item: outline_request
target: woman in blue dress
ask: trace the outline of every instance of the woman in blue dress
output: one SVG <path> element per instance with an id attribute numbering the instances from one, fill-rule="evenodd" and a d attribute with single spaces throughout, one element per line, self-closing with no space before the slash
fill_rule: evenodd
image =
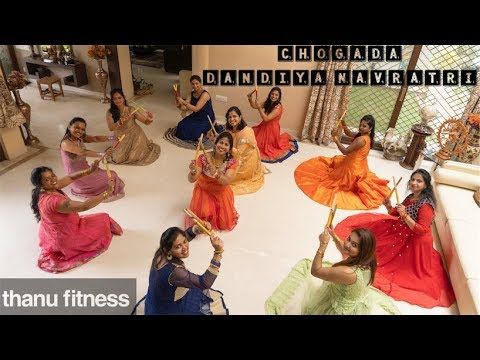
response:
<path id="1" fill-rule="evenodd" d="M 208 267 L 203 275 L 196 275 L 187 270 L 182 260 L 189 256 L 189 241 L 201 232 L 195 225 L 184 231 L 177 227 L 172 227 L 166 230 L 161 236 L 160 245 L 153 258 L 149 278 L 149 285 L 145 303 L 145 315 L 183 314 L 198 315 L 225 315 L 229 313 L 224 303 L 222 293 L 211 288 L 219 272 L 223 250 L 223 243 L 221 239 L 214 235 L 209 238 L 214 249 L 214 253 Z M 211 229 L 211 225 L 206 223 L 208 229 Z"/>
<path id="2" fill-rule="evenodd" d="M 193 90 L 187 100 L 182 99 L 179 95 L 176 99 L 178 106 L 184 111 L 192 111 L 192 113 L 180 121 L 177 125 L 175 136 L 180 139 L 186 141 L 197 141 L 203 132 L 205 136 L 211 128 L 209 117 L 213 124 L 214 123 L 218 133 L 222 131 L 222 127 L 215 124 L 215 115 L 213 109 L 211 97 L 207 91 L 203 89 L 201 78 L 197 74 L 190 77 L 190 82 Z"/>

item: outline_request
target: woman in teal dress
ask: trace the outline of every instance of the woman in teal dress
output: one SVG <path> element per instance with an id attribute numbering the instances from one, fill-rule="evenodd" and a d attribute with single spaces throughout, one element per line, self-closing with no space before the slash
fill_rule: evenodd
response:
<path id="1" fill-rule="evenodd" d="M 325 228 L 324 232 L 319 236 L 320 245 L 312 263 L 311 259 L 304 259 L 298 262 L 286 278 L 278 287 L 270 298 L 266 301 L 265 308 L 267 314 L 339 315 L 396 314 L 400 313 L 387 295 L 370 286 L 373 282 L 377 265 L 375 254 L 375 237 L 369 230 L 361 228 L 354 229 L 343 245 L 349 257 L 332 265 L 322 260 L 331 236 L 334 236 L 331 228 Z"/>

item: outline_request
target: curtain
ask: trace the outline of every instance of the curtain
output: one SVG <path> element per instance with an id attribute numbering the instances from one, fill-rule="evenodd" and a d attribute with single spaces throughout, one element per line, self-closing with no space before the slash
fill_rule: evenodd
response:
<path id="1" fill-rule="evenodd" d="M 313 86 L 306 115 L 301 137 L 302 141 L 314 142 L 318 144 L 323 144 L 327 145 L 332 141 L 331 132 L 338 119 L 343 113 L 346 110 L 351 90 L 351 85 L 347 86 L 339 86 L 334 84 L 334 76 L 335 70 L 345 70 L 352 71 L 353 65 L 351 61 L 335 62 L 331 61 L 329 62 L 320 62 L 317 68 L 319 70 L 326 70 L 327 80 L 325 85 Z"/>

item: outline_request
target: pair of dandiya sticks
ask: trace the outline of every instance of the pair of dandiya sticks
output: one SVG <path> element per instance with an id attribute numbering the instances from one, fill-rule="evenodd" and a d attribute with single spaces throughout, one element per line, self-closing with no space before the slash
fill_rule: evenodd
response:
<path id="1" fill-rule="evenodd" d="M 204 147 L 203 144 L 203 137 L 204 135 L 203 132 L 198 140 L 198 142 L 197 146 L 194 160 L 196 160 L 198 156 L 200 149 L 201 148 L 205 156 L 206 156 L 206 152 Z M 213 124 L 209 115 L 207 115 L 208 119 L 212 129 L 214 135 L 218 137 L 218 133 L 215 128 Z"/>
<path id="2" fill-rule="evenodd" d="M 184 211 L 192 220 L 202 231 L 204 233 L 210 236 L 211 236 L 215 233 L 212 231 L 207 229 L 205 225 L 203 220 L 198 217 L 194 212 L 189 209 L 184 209 Z"/>
<path id="3" fill-rule="evenodd" d="M 336 194 L 335 194 L 331 205 L 329 215 L 327 220 L 326 227 L 331 227 L 334 219 L 335 214 L 337 209 L 336 198 Z M 389 199 L 395 191 L 396 196 L 397 204 L 400 204 L 400 199 L 398 194 L 397 187 L 403 178 L 401 176 L 397 183 L 396 181 L 395 183 L 395 177 L 393 177 L 394 187 L 391 191 L 388 196 Z"/>
<path id="4" fill-rule="evenodd" d="M 180 95 L 178 91 L 178 84 L 173 84 L 172 86 L 174 93 L 175 97 L 179 97 Z"/>
<path id="5" fill-rule="evenodd" d="M 99 160 L 99 161 L 104 163 L 106 170 L 108 179 L 111 180 L 112 177 L 111 172 L 108 166 L 108 164 L 106 160 L 106 154 L 104 154 Z M 112 146 L 112 152 L 117 147 L 124 138 L 125 137 L 125 133 L 118 138 L 118 140 Z"/>

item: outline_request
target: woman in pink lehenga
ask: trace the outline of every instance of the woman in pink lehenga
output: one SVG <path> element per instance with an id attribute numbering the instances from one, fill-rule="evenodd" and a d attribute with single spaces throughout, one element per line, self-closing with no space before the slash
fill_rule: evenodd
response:
<path id="1" fill-rule="evenodd" d="M 39 243 L 41 250 L 37 265 L 43 270 L 55 273 L 67 271 L 94 258 L 107 249 L 112 239 L 112 234 L 121 235 L 123 231 L 119 225 L 105 213 L 91 214 L 84 216 L 79 216 L 78 212 L 89 210 L 108 198 L 113 191 L 113 184 L 104 192 L 83 202 L 73 201 L 61 190 L 75 180 L 92 173 L 98 168 L 98 159 L 88 169 L 68 175 L 64 178 L 58 179 L 51 169 L 47 167 L 38 167 L 32 170 L 31 181 L 35 187 L 32 191 L 31 207 L 36 218 L 40 223 L 39 233 Z"/>
<path id="2" fill-rule="evenodd" d="M 105 136 L 91 136 L 86 134 L 86 122 L 83 118 L 75 117 L 70 122 L 61 143 L 61 155 L 66 175 L 89 168 L 86 157 L 101 157 L 105 154 L 86 149 L 84 143 L 101 142 L 105 142 L 110 139 Z M 107 172 L 103 169 L 97 168 L 94 172 L 72 183 L 71 191 L 74 195 L 86 198 L 90 198 L 99 195 L 109 188 Z M 111 173 L 114 184 L 112 196 L 107 201 L 112 201 L 124 196 L 124 183 L 113 170 Z M 108 149 L 106 155 L 111 155 L 112 150 Z"/>

